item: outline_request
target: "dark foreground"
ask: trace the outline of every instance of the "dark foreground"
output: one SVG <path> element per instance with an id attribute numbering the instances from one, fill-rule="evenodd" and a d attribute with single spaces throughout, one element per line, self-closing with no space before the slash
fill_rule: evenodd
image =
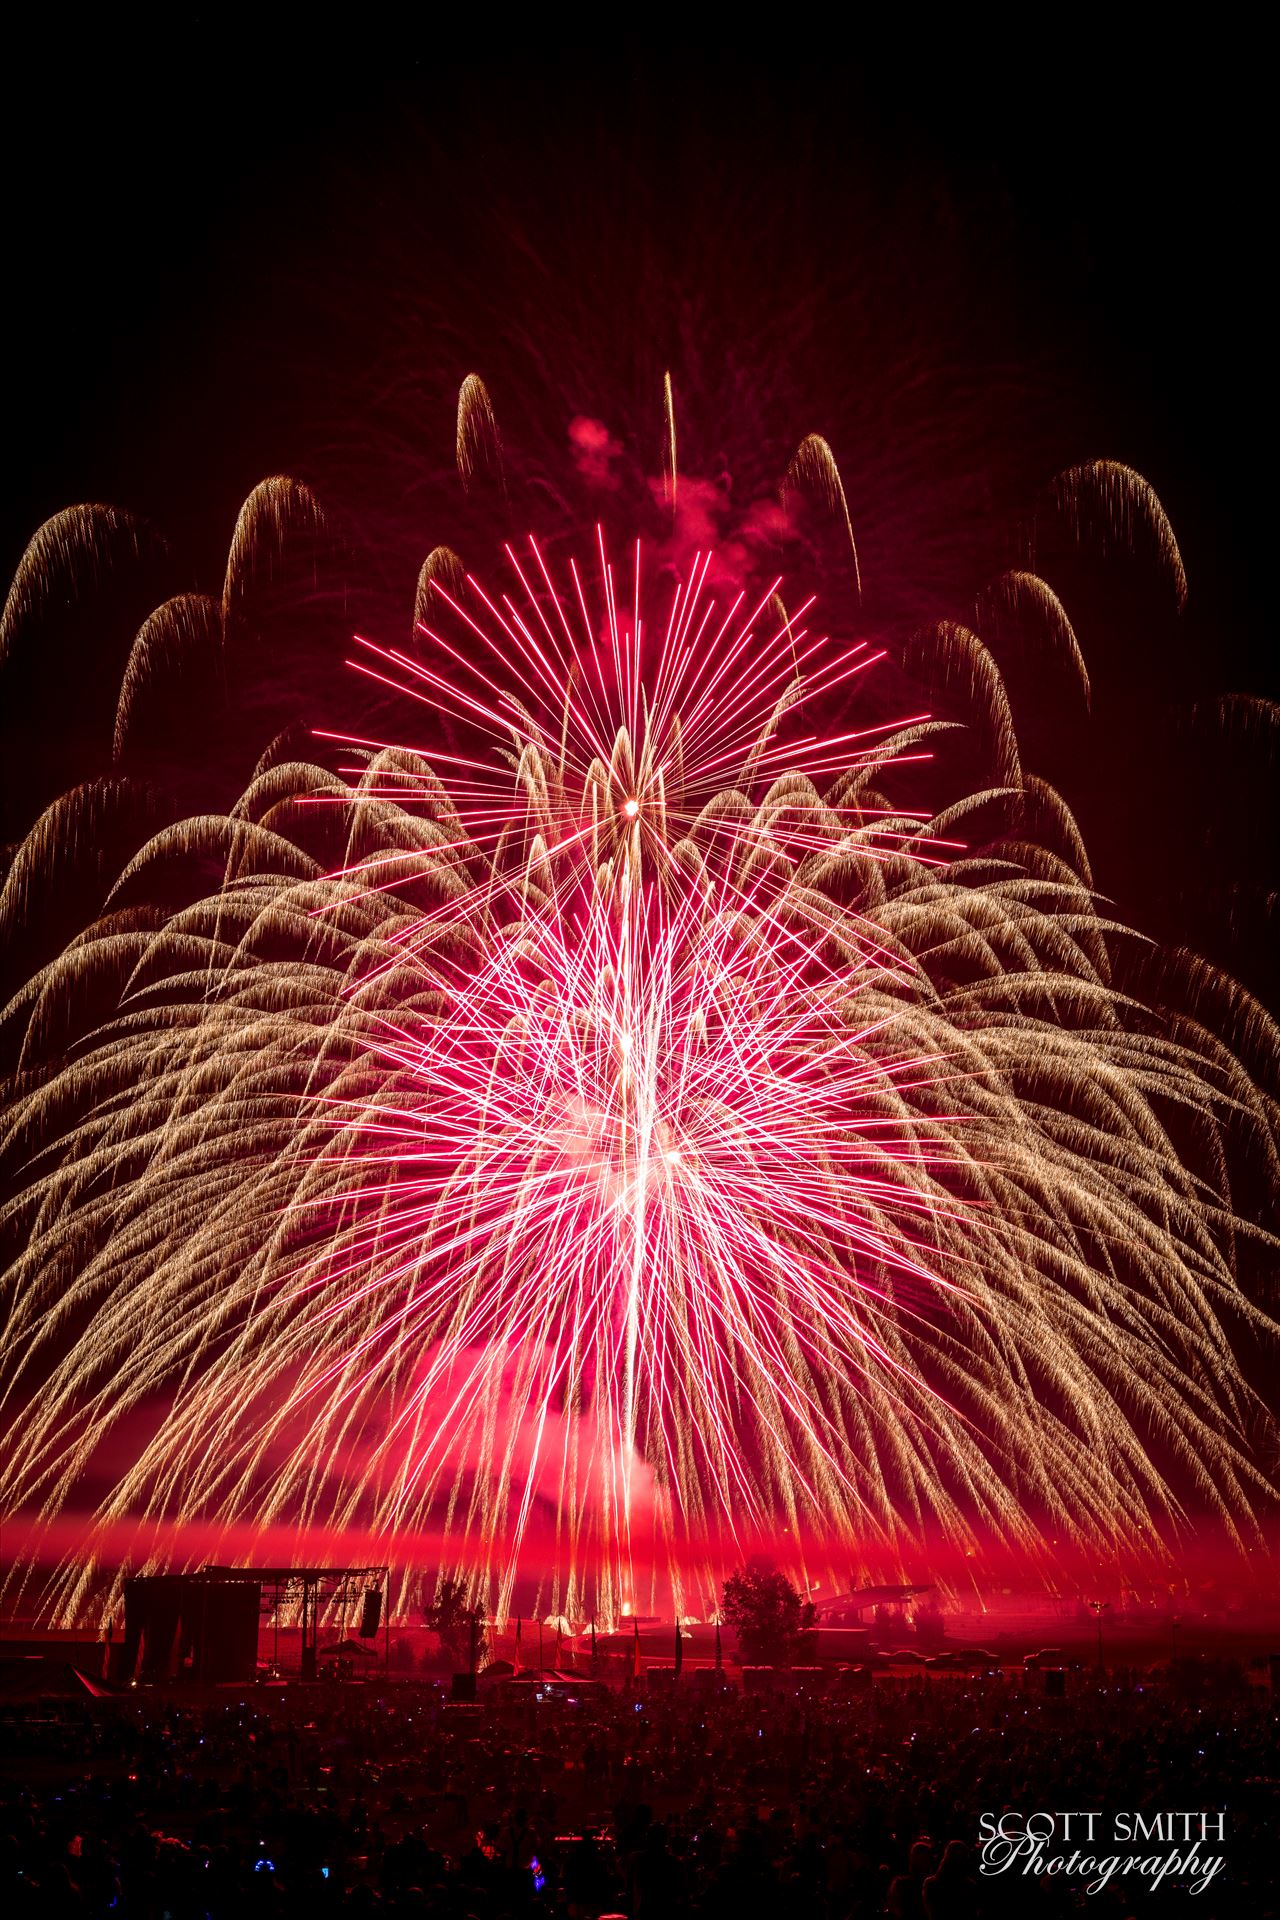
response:
<path id="1" fill-rule="evenodd" d="M 29 1702 L 5 1713 L 0 1803 L 0 1912 L 10 1916 L 76 1914 L 180 1920 L 247 1915 L 398 1914 L 455 1920 L 620 1914 L 631 1920 L 873 1920 L 1090 1913 L 1100 1918 L 1180 1912 L 1192 1920 L 1275 1915 L 1280 1777 L 1272 1696 L 1222 1677 L 1197 1695 L 1151 1686 L 1081 1684 L 1067 1699 L 1048 1699 L 1030 1679 L 884 1685 L 845 1699 L 683 1695 L 451 1707 L 428 1686 L 232 1690 L 190 1701 L 148 1693 L 76 1707 Z M 1011 1837 L 1057 1814 L 1056 1832 L 1027 1873 L 1025 1852 L 1003 1873 L 982 1872 L 983 1815 L 1001 1816 Z M 1136 1815 L 1177 1814 L 1176 1837 L 1112 1844 Z M 1094 1844 L 1078 1818 L 1064 1841 L 1060 1816 L 1095 1809 Z M 1115 1856 L 1144 1862 L 1127 1873 L 1083 1866 Z M 1194 1892 L 1215 1856 L 1222 1867 Z"/>

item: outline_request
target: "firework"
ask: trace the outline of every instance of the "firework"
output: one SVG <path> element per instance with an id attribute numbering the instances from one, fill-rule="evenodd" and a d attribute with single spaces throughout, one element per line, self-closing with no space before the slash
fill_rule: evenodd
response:
<path id="1" fill-rule="evenodd" d="M 720 577 L 712 552 L 616 565 L 601 534 L 588 561 L 551 562 L 535 540 L 507 550 L 503 585 L 486 587 L 442 547 L 422 567 L 411 645 L 360 644 L 352 662 L 398 713 L 391 738 L 329 736 L 329 766 L 269 751 L 237 806 L 150 829 L 110 883 L 101 913 L 23 985 L 7 1014 L 24 1039 L 7 1106 L 16 1185 L 3 1378 L 10 1413 L 6 1507 L 30 1520 L 31 1555 L 72 1492 L 113 1465 L 93 1523 L 101 1560 L 131 1525 L 154 1543 L 243 1527 L 383 1540 L 411 1581 L 426 1557 L 450 1559 L 503 1610 L 523 1567 L 551 1567 L 556 1610 L 620 1609 L 658 1567 L 679 1587 L 783 1531 L 812 1563 L 895 1567 L 909 1549 L 1044 1555 L 1051 1541 L 1155 1557 L 1202 1511 L 1247 1544 L 1266 1488 L 1247 1439 L 1262 1411 L 1233 1358 L 1233 1332 L 1270 1326 L 1239 1281 L 1240 1248 L 1266 1238 L 1233 1210 L 1227 1174 L 1240 1145 L 1275 1171 L 1274 1112 L 1230 1048 L 1190 1014 L 1155 1017 L 1133 993 L 1136 941 L 1101 908 L 1070 811 L 1023 767 L 999 669 L 976 632 L 951 624 L 912 644 L 906 664 L 966 700 L 995 782 L 915 812 L 887 796 L 949 733 L 917 711 L 888 726 L 822 725 L 851 704 L 877 652 L 823 637 L 775 579 L 750 591 Z M 323 519 L 306 490 L 278 481 L 257 493 L 237 527 L 220 621 L 241 621 L 255 567 Z M 1144 527 L 1183 591 L 1180 559 L 1154 497 L 1126 470 L 1100 466 L 1059 483 L 1068 521 Z M 170 601 L 140 631 L 117 711 L 117 749 L 141 723 L 151 677 L 207 638 L 213 602 Z M 1025 569 L 1006 576 L 979 607 L 979 622 L 1034 618 L 1088 691 L 1075 634 L 1053 590 Z M 60 802 L 17 858 L 2 908 L 19 917 L 105 794 Z M 458 461 L 466 486 L 507 484 L 490 396 L 472 379 L 458 403 Z M 813 435 L 791 464 L 783 496 L 806 490 L 852 535 L 831 448 Z M 100 1576 L 80 1555 L 51 1590 L 73 1612 Z M 16 622 L 34 617 L 48 540 L 15 590 Z M 663 505 L 680 497 L 669 381 Z"/>

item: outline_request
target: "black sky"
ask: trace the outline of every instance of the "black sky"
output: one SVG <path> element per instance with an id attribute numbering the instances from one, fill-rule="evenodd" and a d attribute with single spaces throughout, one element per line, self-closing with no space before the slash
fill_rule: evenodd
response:
<path id="1" fill-rule="evenodd" d="M 725 309 L 755 316 L 793 303 L 811 316 L 797 354 L 797 390 L 820 390 L 828 361 L 835 423 L 858 370 L 840 350 L 846 312 L 878 314 L 880 360 L 900 333 L 928 341 L 934 363 L 1001 394 L 973 411 L 973 471 L 1004 462 L 986 505 L 1016 511 L 1060 462 L 1106 454 L 1146 473 L 1168 508 L 1186 559 L 1192 594 L 1175 659 L 1163 634 L 1096 633 L 1091 664 L 1115 690 L 1113 728 L 1218 691 L 1280 692 L 1271 639 L 1267 74 L 1264 61 L 1221 29 L 1185 43 L 1154 22 L 1146 32 L 1078 18 L 941 41 L 928 23 L 894 41 L 816 24 L 722 20 L 714 40 L 663 28 L 606 43 L 508 34 L 497 20 L 335 28 L 301 11 L 266 28 L 250 14 L 200 11 L 178 23 L 35 27 L 14 50 L 3 139 L 10 425 L 0 552 L 8 572 L 40 521 L 72 500 L 107 499 L 154 517 L 177 542 L 192 578 L 214 584 L 236 506 L 259 476 L 315 458 L 414 310 L 424 341 L 424 381 L 440 374 L 442 430 L 471 338 L 482 356 L 499 318 L 561 278 L 578 276 L 584 313 L 601 314 L 601 360 L 630 354 L 624 262 L 635 257 L 637 312 L 670 313 L 672 346 L 687 284 L 732 231 L 741 279 L 726 291 Z M 1130 833 L 1103 878 L 1158 920 L 1160 904 Z M 1149 795 L 1121 781 L 1075 795 L 1097 847 L 1109 808 L 1141 812 Z M 1234 963 L 1270 993 L 1264 946 L 1270 913 L 1255 906 Z M 1165 866 L 1177 858 L 1176 796 L 1160 792 Z M 1019 440 L 1019 380 L 1030 400 Z"/>

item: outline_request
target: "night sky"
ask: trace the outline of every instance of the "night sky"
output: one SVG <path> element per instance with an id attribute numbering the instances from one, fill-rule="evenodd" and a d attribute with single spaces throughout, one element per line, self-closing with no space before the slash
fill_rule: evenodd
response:
<path id="1" fill-rule="evenodd" d="M 575 412 L 601 416 L 625 435 L 672 367 L 682 412 L 682 459 L 761 490 L 808 429 L 824 431 L 840 458 L 872 588 L 886 588 L 886 615 L 967 611 L 1015 525 L 1057 469 L 1095 455 L 1124 460 L 1151 479 L 1179 535 L 1192 592 L 1181 622 L 1111 580 L 1094 613 L 1086 589 L 1072 605 L 1099 696 L 1087 745 L 1019 719 L 1082 817 L 1099 878 L 1136 922 L 1222 959 L 1274 1004 L 1273 722 L 1224 733 L 1203 703 L 1224 692 L 1276 696 L 1268 529 L 1263 76 L 1239 46 L 1064 30 L 1056 43 L 921 35 L 894 44 L 847 34 L 839 47 L 637 36 L 590 48 L 455 28 L 367 29 L 339 45 L 302 16 L 271 28 L 203 12 L 181 28 L 34 30 L 4 121 L 10 394 L 2 541 L 7 574 L 40 521 L 74 500 L 107 500 L 154 518 L 174 545 L 180 583 L 216 588 L 238 502 L 265 472 L 300 471 L 365 522 L 404 598 L 420 557 L 443 533 L 431 506 L 449 458 L 457 380 L 474 366 L 491 381 L 505 432 L 556 441 Z M 12 840 L 65 779 L 99 770 L 101 746 L 41 694 L 37 753 L 9 752 L 5 831 Z"/>

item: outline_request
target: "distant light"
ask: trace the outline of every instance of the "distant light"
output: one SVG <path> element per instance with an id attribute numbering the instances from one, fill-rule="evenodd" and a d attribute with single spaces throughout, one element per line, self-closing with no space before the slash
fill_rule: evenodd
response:
<path id="1" fill-rule="evenodd" d="M 633 797 L 629 797 L 624 803 L 622 809 L 623 814 L 629 819 L 634 819 L 638 816 L 640 809 L 640 802 Z"/>

